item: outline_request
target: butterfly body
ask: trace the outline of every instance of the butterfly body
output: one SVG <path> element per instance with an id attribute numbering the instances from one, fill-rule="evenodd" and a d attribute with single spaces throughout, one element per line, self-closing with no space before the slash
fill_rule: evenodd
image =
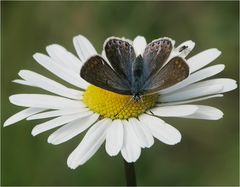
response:
<path id="1" fill-rule="evenodd" d="M 144 74 L 143 70 L 144 70 L 143 58 L 139 55 L 132 64 L 132 69 L 131 86 L 131 92 L 134 97 L 135 98 L 139 98 L 137 97 L 141 95 L 144 94 L 140 92 L 142 92 L 142 87 L 144 83 Z"/>
<path id="2" fill-rule="evenodd" d="M 105 42 L 104 48 L 108 62 L 100 56 L 94 56 L 87 60 L 83 66 L 80 73 L 81 77 L 90 83 L 98 87 L 117 93 L 125 95 L 132 95 L 135 101 L 139 101 L 143 95 L 149 94 L 153 94 L 161 90 L 177 83 L 186 78 L 189 74 L 189 68 L 184 59 L 178 56 L 168 59 L 173 49 L 173 43 L 171 39 L 165 38 L 155 40 L 148 44 L 142 54 L 136 56 L 133 46 L 127 41 L 117 38 L 111 38 Z"/>

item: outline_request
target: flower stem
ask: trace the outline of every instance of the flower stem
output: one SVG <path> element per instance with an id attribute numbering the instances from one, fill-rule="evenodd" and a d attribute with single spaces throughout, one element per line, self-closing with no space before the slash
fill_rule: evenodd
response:
<path id="1" fill-rule="evenodd" d="M 136 177 L 135 172 L 134 163 L 128 163 L 124 160 L 125 175 L 126 179 L 127 186 L 137 186 L 136 181 Z"/>

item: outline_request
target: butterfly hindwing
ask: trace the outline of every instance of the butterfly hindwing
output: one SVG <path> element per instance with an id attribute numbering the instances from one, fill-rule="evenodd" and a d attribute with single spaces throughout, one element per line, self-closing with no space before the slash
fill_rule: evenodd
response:
<path id="1" fill-rule="evenodd" d="M 131 83 L 132 71 L 132 64 L 136 57 L 133 47 L 129 42 L 116 38 L 111 38 L 107 40 L 104 47 L 106 55 L 111 65 L 116 72 L 118 72 L 119 75 L 125 79 L 128 80 L 129 83 Z"/>
<path id="2" fill-rule="evenodd" d="M 150 43 L 147 45 L 143 54 L 144 64 L 144 75 L 146 80 L 152 76 L 159 71 L 160 67 L 161 68 L 168 58 L 173 48 L 173 43 L 171 39 L 165 38 L 161 38 L 156 40 L 155 40 Z"/>
<path id="3" fill-rule="evenodd" d="M 121 94 L 127 95 L 131 95 L 130 85 L 129 85 L 128 81 L 125 80 L 120 77 L 119 76 L 108 64 L 102 57 L 98 56 L 93 56 L 85 62 L 86 63 L 82 66 L 80 74 L 83 79 L 84 79 L 88 82 L 98 87 L 114 92 Z"/>
<path id="4" fill-rule="evenodd" d="M 159 72 L 152 77 L 153 78 L 146 81 L 143 88 L 143 92 L 146 94 L 149 94 L 154 93 L 163 89 L 171 86 L 179 82 L 188 77 L 189 73 L 189 67 L 183 58 L 177 56 L 177 57 L 172 58 Z"/>

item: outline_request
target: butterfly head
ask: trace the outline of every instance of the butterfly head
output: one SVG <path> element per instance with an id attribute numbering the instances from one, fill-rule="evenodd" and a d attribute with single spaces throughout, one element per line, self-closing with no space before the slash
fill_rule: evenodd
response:
<path id="1" fill-rule="evenodd" d="M 135 93 L 137 94 L 133 94 L 133 98 L 136 103 L 137 101 L 138 103 L 139 99 L 140 101 L 143 95 L 139 93 Z"/>

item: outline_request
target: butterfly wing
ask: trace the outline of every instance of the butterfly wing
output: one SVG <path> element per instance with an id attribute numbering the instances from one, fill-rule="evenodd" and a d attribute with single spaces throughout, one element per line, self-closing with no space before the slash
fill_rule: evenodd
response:
<path id="1" fill-rule="evenodd" d="M 160 90 L 171 86 L 181 81 L 189 76 L 189 67 L 183 58 L 179 57 L 174 57 L 159 71 L 150 79 L 147 80 L 144 85 L 143 90 L 143 91 L 145 94 L 149 94 L 154 93 Z"/>
<path id="2" fill-rule="evenodd" d="M 117 93 L 127 95 L 131 95 L 130 85 L 129 84 L 127 80 L 121 78 L 108 64 L 102 57 L 98 56 L 94 56 L 87 60 L 87 61 L 82 67 L 81 69 L 80 76 L 88 82 L 98 87 Z"/>
<path id="3" fill-rule="evenodd" d="M 116 72 L 124 79 L 128 80 L 128 81 L 131 85 L 132 71 L 132 64 L 134 61 L 136 57 L 133 46 L 128 42 L 124 40 L 122 40 L 118 38 L 109 38 L 105 43 L 104 47 L 106 55 L 111 65 Z"/>
<path id="4" fill-rule="evenodd" d="M 150 77 L 157 73 L 166 61 L 168 58 L 173 48 L 174 43 L 175 42 L 168 38 L 161 38 L 153 41 L 147 45 L 143 54 L 144 66 L 144 76 L 146 80 L 152 78 Z"/>

